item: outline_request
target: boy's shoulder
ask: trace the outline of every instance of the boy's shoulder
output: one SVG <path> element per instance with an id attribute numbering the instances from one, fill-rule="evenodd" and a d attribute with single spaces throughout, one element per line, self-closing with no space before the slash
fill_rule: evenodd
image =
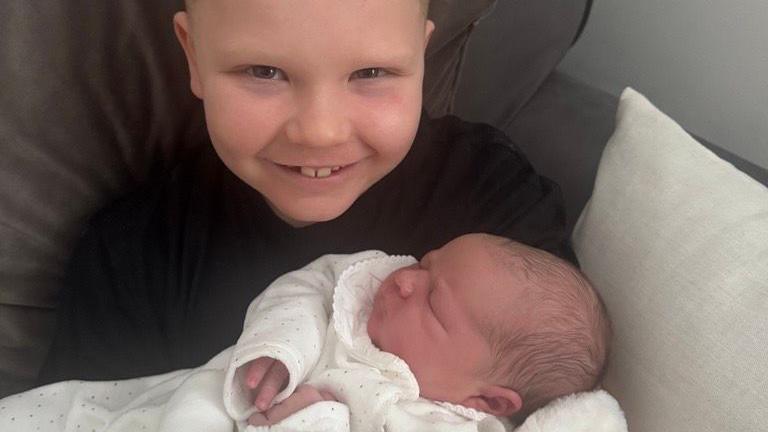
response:
<path id="1" fill-rule="evenodd" d="M 458 116 L 449 114 L 438 118 L 424 118 L 425 123 L 433 140 L 439 141 L 450 142 L 457 140 L 466 140 L 483 144 L 505 144 L 517 152 L 517 148 L 503 131 L 487 123 L 464 120 Z"/>
<path id="2" fill-rule="evenodd" d="M 125 193 L 107 204 L 93 214 L 85 229 L 98 232 L 105 240 L 116 239 L 129 239 L 135 235 L 147 235 L 152 229 L 157 230 L 158 222 L 168 226 L 181 225 L 191 216 L 196 217 L 194 210 L 204 208 L 206 201 L 216 196 L 216 189 L 220 189 L 223 178 L 223 165 L 210 148 L 201 148 L 181 160 L 170 170 L 157 174 L 146 181 L 133 187 Z"/>
<path id="3" fill-rule="evenodd" d="M 501 130 L 487 123 L 468 121 L 454 115 L 447 115 L 442 117 L 431 119 L 424 117 L 422 121 L 423 128 L 420 132 L 422 143 L 425 147 L 431 147 L 433 152 L 456 153 L 467 153 L 475 155 L 484 155 L 491 158 L 501 158 L 507 160 L 507 163 L 528 164 L 528 160 L 515 143 Z M 509 161 L 510 156 L 514 161 Z"/>
<path id="4" fill-rule="evenodd" d="M 529 170 L 529 161 L 522 152 L 503 131 L 486 123 L 466 121 L 454 115 L 448 115 L 439 118 L 431 119 L 424 116 L 413 150 L 413 159 L 419 160 L 428 166 L 433 165 L 442 167 L 438 170 L 444 174 L 452 172 L 456 169 L 474 171 L 490 166 L 504 165 L 509 172 L 519 169 Z"/>

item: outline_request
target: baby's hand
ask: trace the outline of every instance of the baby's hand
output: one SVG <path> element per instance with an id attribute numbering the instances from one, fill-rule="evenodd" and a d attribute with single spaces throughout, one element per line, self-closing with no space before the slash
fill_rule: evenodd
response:
<path id="1" fill-rule="evenodd" d="M 244 378 L 246 388 L 250 389 L 253 397 L 253 402 L 257 409 L 263 412 L 269 408 L 276 394 L 285 388 L 288 383 L 289 374 L 285 365 L 279 361 L 269 357 L 262 357 L 241 366 L 246 369 Z"/>
<path id="2" fill-rule="evenodd" d="M 336 401 L 336 398 L 329 392 L 319 390 L 309 385 L 304 384 L 297 387 L 294 393 L 280 403 L 273 406 L 265 412 L 257 412 L 250 416 L 248 420 L 248 425 L 259 426 L 267 426 L 275 424 L 295 413 L 317 402 L 324 401 Z"/>

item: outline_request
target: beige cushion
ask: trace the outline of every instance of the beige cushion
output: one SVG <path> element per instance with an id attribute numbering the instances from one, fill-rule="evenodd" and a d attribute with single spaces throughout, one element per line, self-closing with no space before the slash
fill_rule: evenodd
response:
<path id="1" fill-rule="evenodd" d="M 605 388 L 616 396 L 626 413 L 630 430 L 635 432 L 680 431 L 764 431 L 768 422 L 768 227 L 768 189 L 705 149 L 637 92 L 627 88 L 622 95 L 618 111 L 616 129 L 603 154 L 592 198 L 581 216 L 573 236 L 574 247 L 584 270 L 604 297 L 615 326 L 615 339 Z"/>

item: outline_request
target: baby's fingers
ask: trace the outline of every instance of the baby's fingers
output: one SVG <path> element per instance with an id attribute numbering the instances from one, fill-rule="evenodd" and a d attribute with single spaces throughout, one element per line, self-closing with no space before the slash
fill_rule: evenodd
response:
<path id="1" fill-rule="evenodd" d="M 281 421 L 291 415 L 315 403 L 326 400 L 324 395 L 316 389 L 308 385 L 300 385 L 291 396 L 284 400 L 280 403 L 272 407 L 265 413 L 268 424 L 272 425 Z"/>
<path id="2" fill-rule="evenodd" d="M 267 418 L 263 413 L 256 412 L 251 415 L 248 419 L 248 424 L 254 426 L 267 426 L 271 424 Z"/>
<path id="3" fill-rule="evenodd" d="M 319 393 L 323 400 L 328 401 L 338 401 L 336 397 L 331 393 L 325 390 L 319 390 Z"/>
<path id="4" fill-rule="evenodd" d="M 279 392 L 287 385 L 289 373 L 283 362 L 275 361 L 271 366 L 264 376 L 258 389 L 256 395 L 254 402 L 255 406 L 261 411 L 267 410 L 275 396 Z"/>
<path id="5" fill-rule="evenodd" d="M 276 360 L 269 357 L 261 357 L 248 363 L 245 367 L 247 368 L 245 376 L 245 383 L 248 389 L 255 389 L 259 384 L 268 370 Z"/>

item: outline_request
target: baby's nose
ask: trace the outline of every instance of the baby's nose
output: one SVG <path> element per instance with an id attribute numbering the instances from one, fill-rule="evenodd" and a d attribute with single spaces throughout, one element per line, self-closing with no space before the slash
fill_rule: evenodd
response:
<path id="1" fill-rule="evenodd" d="M 405 299 L 409 298 L 419 287 L 422 283 L 419 271 L 407 269 L 406 270 L 402 270 L 396 274 L 394 279 L 399 291 L 400 296 Z"/>

